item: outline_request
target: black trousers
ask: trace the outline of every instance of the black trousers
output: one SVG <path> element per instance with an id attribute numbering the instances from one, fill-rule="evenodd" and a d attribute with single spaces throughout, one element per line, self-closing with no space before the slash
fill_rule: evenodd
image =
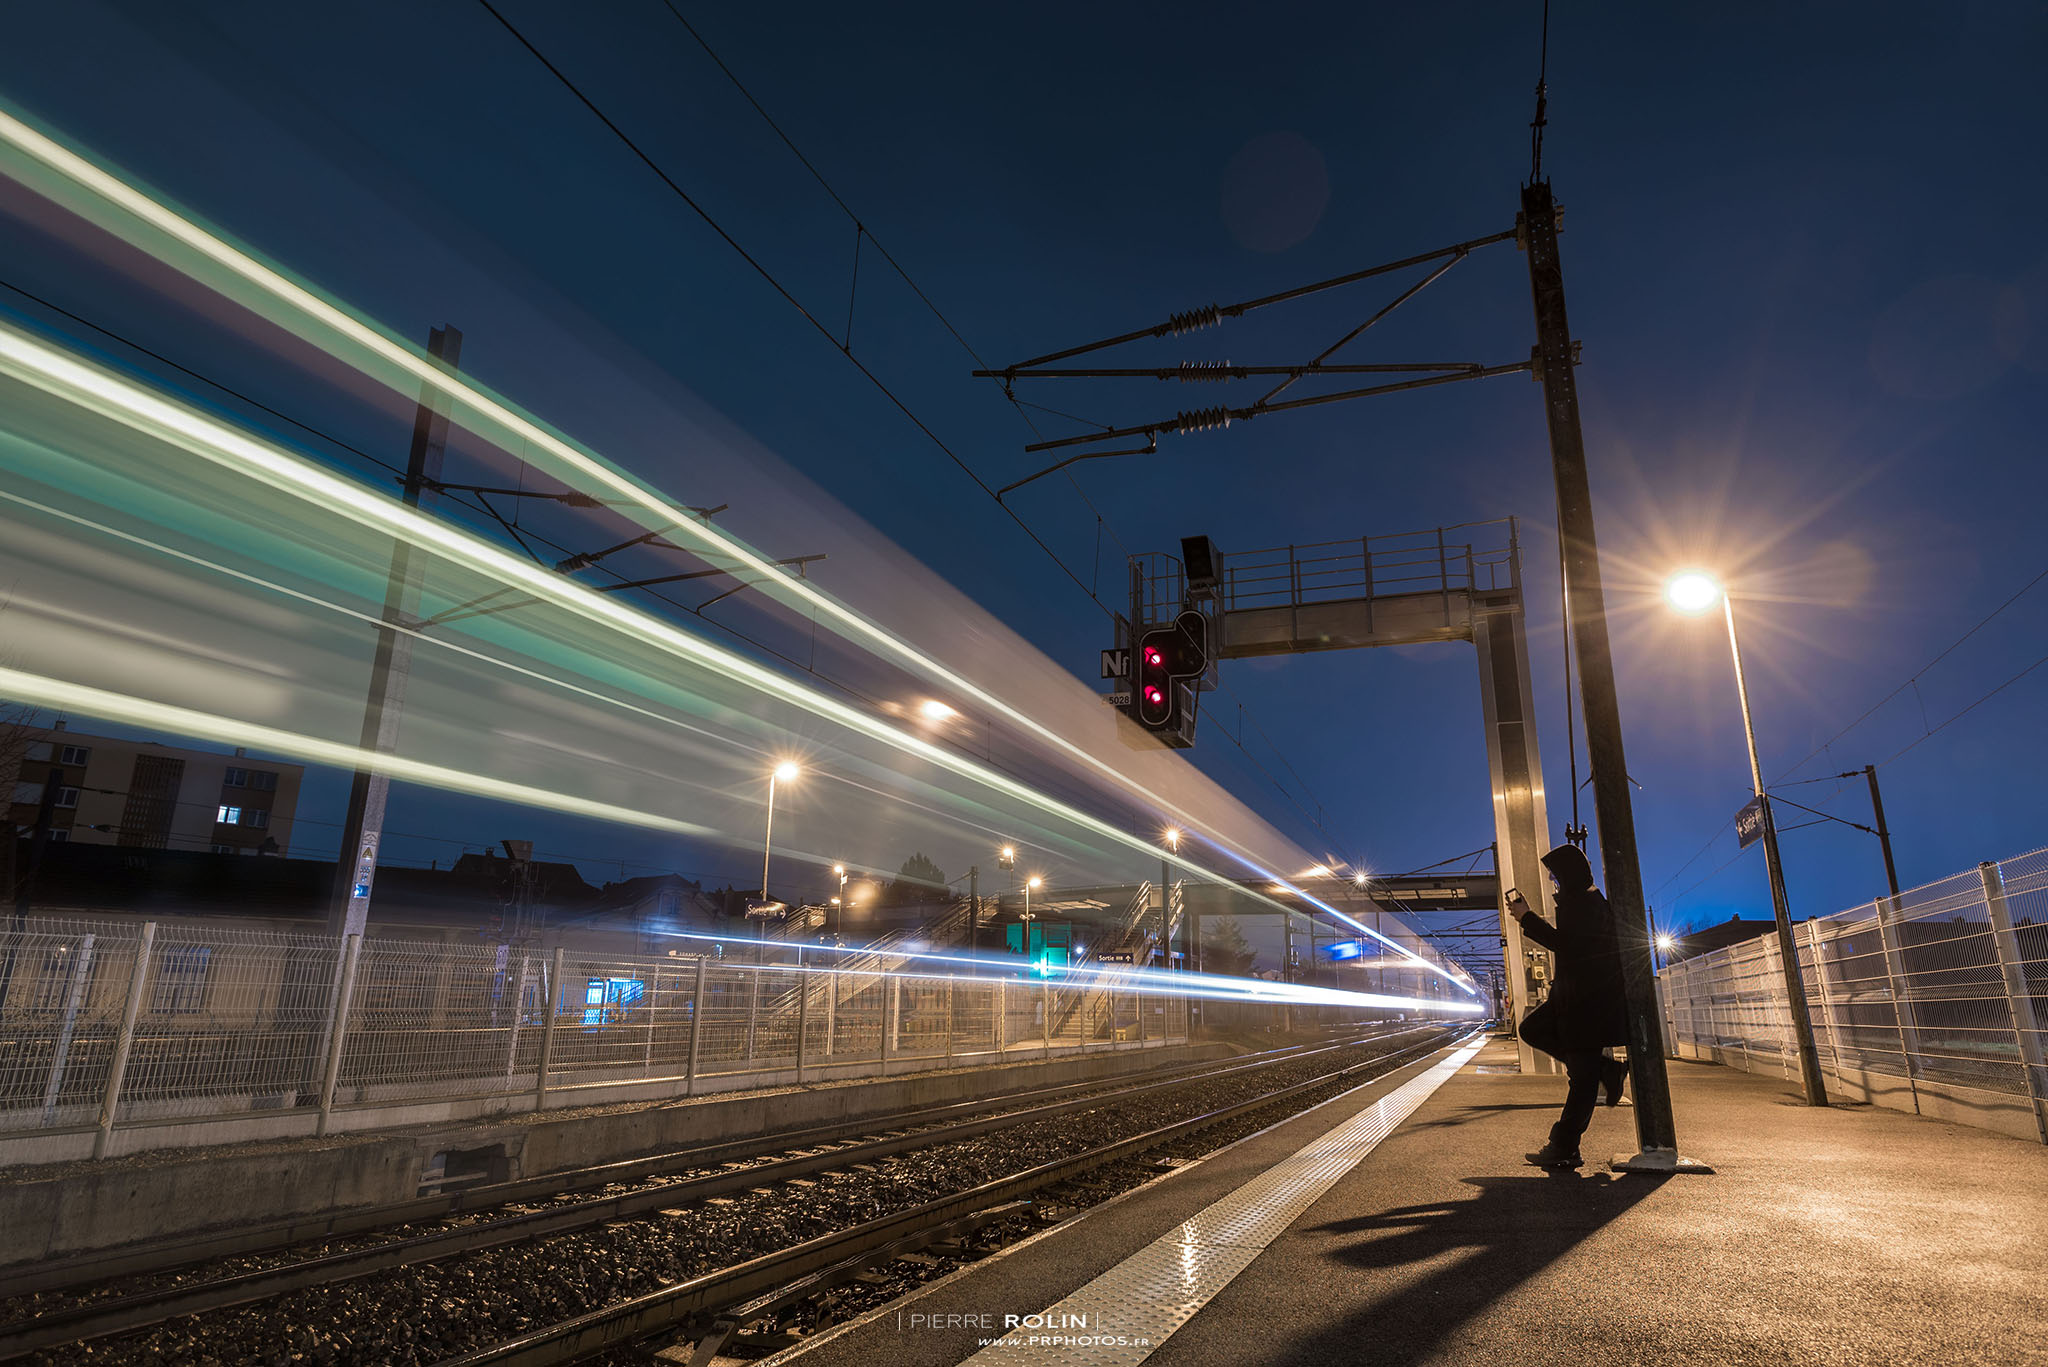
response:
<path id="1" fill-rule="evenodd" d="M 1532 1047 L 1557 1059 L 1565 1067 L 1568 1080 L 1566 1099 L 1559 1117 L 1550 1131 L 1550 1143 L 1559 1150 L 1576 1152 L 1598 1101 L 1606 1059 L 1600 1049 L 1569 1049 L 1557 1039 L 1555 1017 L 1547 1003 L 1533 1010 L 1522 1022 L 1520 1037 Z"/>

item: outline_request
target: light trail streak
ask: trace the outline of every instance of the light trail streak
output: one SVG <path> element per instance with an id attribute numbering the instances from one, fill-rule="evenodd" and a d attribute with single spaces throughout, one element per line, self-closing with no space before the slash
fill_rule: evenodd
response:
<path id="1" fill-rule="evenodd" d="M 1159 847 L 917 735 L 764 668 L 738 654 L 541 567 L 527 563 L 474 536 L 106 371 L 11 328 L 0 326 L 0 373 L 117 423 L 349 520 L 379 535 L 402 541 L 500 583 L 517 587 L 547 602 L 702 668 L 712 670 L 860 734 L 927 761 L 1109 841 L 1156 858 Z M 1463 987 L 1458 978 L 1360 923 L 1352 922 L 1423 968 Z M 1286 914 L 1294 911 L 1268 895 L 1247 891 Z M 1176 862 L 1197 874 L 1205 871 L 1176 855 Z M 395 766 L 376 765 L 400 777 Z"/>
<path id="2" fill-rule="evenodd" d="M 546 809 L 696 837 L 715 837 L 716 830 L 654 813 L 462 771 L 235 718 L 230 718 L 0 666 L 0 694 L 38 705 L 100 717 L 143 728 L 187 735 L 222 743 L 257 747 L 345 769 L 374 768 L 406 781 Z"/>
<path id="3" fill-rule="evenodd" d="M 496 439 L 508 449 L 545 452 L 561 465 L 655 520 L 647 523 L 736 561 L 761 576 L 761 587 L 798 599 L 827 618 L 834 633 L 854 643 L 863 641 L 922 675 L 978 699 L 1007 721 L 1145 803 L 1164 808 L 1183 827 L 1199 827 L 1208 845 L 1308 904 L 1470 992 L 1456 975 L 1266 869 L 1211 826 L 1046 726 L 806 581 L 789 578 L 773 561 L 686 510 L 592 451 L 571 442 L 491 393 L 192 221 L 5 110 L 0 110 L 0 140 L 89 199 L 82 207 L 74 194 L 53 193 L 10 166 L 7 173 L 212 289 L 220 285 L 114 226 L 92 208 L 111 209 L 217 267 L 287 311 L 380 361 L 387 373 L 377 374 L 327 341 L 292 328 L 295 334 L 378 381 L 391 385 L 388 371 L 441 393 L 469 419 L 481 418 L 504 434 Z M 1026 799 L 1095 833 L 1204 877 L 1208 872 L 1181 856 L 1125 834 L 1074 809 L 1034 794 Z M 603 614 L 621 628 L 649 632 L 660 626 L 664 642 L 688 641 L 687 654 L 715 653 L 741 665 L 757 683 L 763 675 L 748 661 L 681 633 L 647 614 Z M 305 488 L 318 488 L 360 522 L 368 494 L 300 465 Z M 415 545 L 443 552 L 470 539 L 414 516 L 398 521 Z M 939 749 L 891 728 L 865 725 L 852 728 L 935 762 L 946 763 Z M 538 597 L 561 602 L 559 593 L 535 591 L 536 576 L 506 556 L 484 573 L 508 571 Z M 1020 787 L 979 766 L 945 765 L 1018 798 Z M 784 697 L 816 713 L 853 711 L 816 694 L 808 700 Z M 275 454 L 252 464 L 274 488 L 279 465 Z M 283 326 L 290 325 L 235 291 L 219 290 Z M 1283 914 L 1307 914 L 1249 889 Z M 259 444 L 237 437 L 233 443 L 245 453 Z M 466 551 L 476 557 L 484 544 L 472 541 Z"/>
<path id="4" fill-rule="evenodd" d="M 1058 986 L 1061 980 L 1085 978 L 1097 983 L 1114 983 L 1146 995 L 1199 997 L 1210 1000 L 1255 1001 L 1274 1004 L 1360 1006 L 1438 1010 L 1470 1015 L 1485 1009 L 1477 1004 L 1230 977 L 1144 968 L 1055 965 L 1046 974 L 1027 961 L 908 950 L 900 947 L 834 946 L 695 932 L 661 931 L 661 936 L 811 953 L 872 954 L 880 958 L 911 959 L 997 969 L 1006 974 L 1017 974 L 1028 984 L 1035 981 Z M 934 979 L 985 984 L 993 980 L 985 976 L 878 969 L 854 969 L 766 964 L 742 966 L 850 977 L 871 976 Z"/>

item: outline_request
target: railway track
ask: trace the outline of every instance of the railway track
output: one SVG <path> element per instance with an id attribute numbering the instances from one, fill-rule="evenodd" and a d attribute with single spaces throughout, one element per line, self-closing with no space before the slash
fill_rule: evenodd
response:
<path id="1" fill-rule="evenodd" d="M 556 1367 L 661 1336 L 712 1338 L 713 1349 L 749 1318 L 770 1317 L 877 1264 L 1029 1211 L 1033 1195 L 1097 1169 L 1242 1117 L 1278 1107 L 1339 1082 L 1356 1084 L 1404 1065 L 1404 1061 L 1453 1043 L 1463 1032 L 1448 1028 L 1430 1031 L 1431 1038 L 1250 1099 L 1124 1138 L 906 1210 L 552 1324 L 536 1331 L 442 1360 L 433 1367 Z M 695 1360 L 709 1361 L 711 1353 L 700 1348 Z"/>
<path id="2" fill-rule="evenodd" d="M 818 1175 L 881 1163 L 901 1155 L 1074 1114 L 1133 1104 L 1193 1085 L 1232 1081 L 1389 1038 L 1383 1031 L 1350 1041 L 1274 1051 L 1224 1063 L 1191 1065 L 1130 1085 L 1089 1084 L 1028 1092 L 930 1110 L 663 1154 L 405 1202 L 327 1220 L 242 1234 L 276 1251 L 315 1243 L 313 1255 L 265 1266 L 198 1271 L 143 1290 L 49 1307 L 0 1327 L 0 1360 L 64 1349 L 148 1329 L 187 1316 L 255 1304 L 419 1264 L 439 1262 L 510 1245 L 600 1229 L 614 1222 L 814 1178 Z M 41 1280 L 86 1266 L 117 1273 L 150 1264 L 154 1272 L 224 1236 L 210 1236 L 31 1273 Z M 447 1224 L 358 1247 L 326 1248 L 338 1235 L 435 1218 Z M 972 1223 L 983 1208 L 926 1222 L 903 1237 L 919 1238 L 948 1223 Z M 537 1210 L 517 1208 L 538 1198 L 554 1202 Z M 786 1273 L 783 1280 L 821 1270 Z"/>

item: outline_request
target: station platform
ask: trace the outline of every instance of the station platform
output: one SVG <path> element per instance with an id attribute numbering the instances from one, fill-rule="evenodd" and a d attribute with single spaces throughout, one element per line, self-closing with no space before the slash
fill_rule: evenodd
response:
<path id="1" fill-rule="evenodd" d="M 1562 1102 L 1563 1077 L 1519 1074 L 1509 1042 L 1476 1040 L 1329 1101 L 768 1360 L 811 1367 L 1147 1363 L 1149 1367 L 1516 1362 L 1732 1364 L 2048 1363 L 2048 1147 L 1867 1105 L 1806 1108 L 1794 1083 L 1689 1061 L 1669 1063 L 1681 1152 L 1713 1165 L 1715 1174 L 1650 1177 L 1609 1172 L 1607 1158 L 1634 1150 L 1632 1110 L 1599 1108 L 1585 1140 L 1586 1168 L 1558 1174 L 1526 1166 Z"/>

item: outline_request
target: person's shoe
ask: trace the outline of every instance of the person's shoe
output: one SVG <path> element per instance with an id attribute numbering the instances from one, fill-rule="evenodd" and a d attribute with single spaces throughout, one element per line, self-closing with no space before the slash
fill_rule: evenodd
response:
<path id="1" fill-rule="evenodd" d="M 1603 1067 L 1602 1083 L 1605 1091 L 1605 1105 L 1611 1108 L 1618 1106 L 1622 1098 L 1624 1086 L 1629 1072 L 1627 1063 L 1619 1060 L 1608 1060 Z"/>
<path id="2" fill-rule="evenodd" d="M 1541 1149 L 1526 1155 L 1526 1161 L 1535 1166 L 1550 1169 L 1576 1169 L 1582 1167 L 1583 1159 L 1576 1149 L 1568 1151 L 1561 1150 L 1553 1143 L 1547 1142 Z"/>

